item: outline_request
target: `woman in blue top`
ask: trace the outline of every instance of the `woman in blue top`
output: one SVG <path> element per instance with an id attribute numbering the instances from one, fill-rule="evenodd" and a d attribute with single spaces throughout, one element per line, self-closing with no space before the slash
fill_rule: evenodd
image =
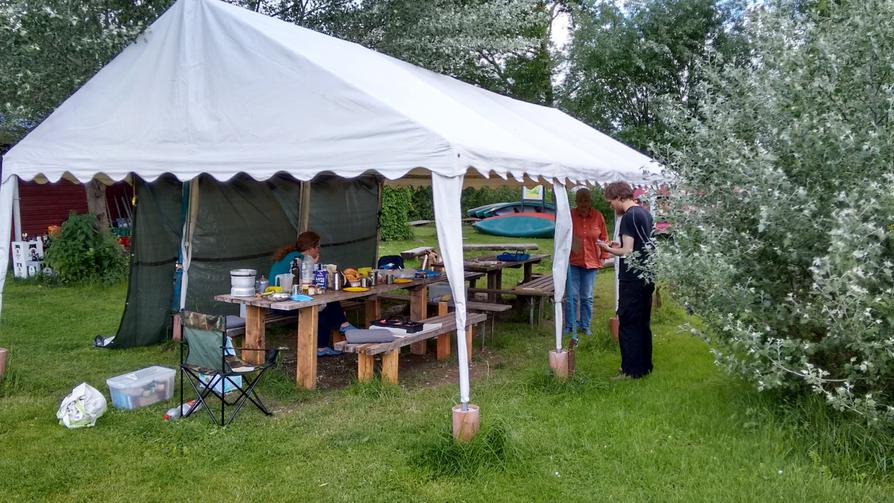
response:
<path id="1" fill-rule="evenodd" d="M 298 235 L 295 243 L 283 247 L 276 251 L 273 257 L 274 261 L 268 277 L 272 279 L 279 274 L 286 274 L 291 272 L 291 263 L 296 258 L 303 260 L 310 260 L 315 264 L 319 259 L 320 236 L 316 233 L 309 230 Z M 318 315 L 318 343 L 317 356 L 332 356 L 342 354 L 331 347 L 331 330 L 337 328 L 343 333 L 348 329 L 354 328 L 347 320 L 343 309 L 339 302 L 329 302 L 321 309 Z"/>

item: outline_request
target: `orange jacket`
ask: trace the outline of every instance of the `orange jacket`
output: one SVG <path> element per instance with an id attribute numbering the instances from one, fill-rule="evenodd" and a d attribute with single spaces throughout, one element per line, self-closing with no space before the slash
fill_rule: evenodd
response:
<path id="1" fill-rule="evenodd" d="M 595 209 L 591 209 L 587 217 L 582 216 L 577 208 L 571 210 L 572 224 L 573 224 L 572 241 L 569 263 L 572 265 L 589 269 L 601 268 L 606 254 L 596 243 L 597 240 L 608 241 L 608 235 L 603 214 Z"/>

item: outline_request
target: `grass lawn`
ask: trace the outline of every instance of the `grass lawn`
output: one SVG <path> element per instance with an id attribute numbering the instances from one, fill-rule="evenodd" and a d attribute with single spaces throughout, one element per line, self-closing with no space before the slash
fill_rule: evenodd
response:
<path id="1" fill-rule="evenodd" d="M 36 284 L 8 281 L 0 326 L 0 346 L 11 348 L 8 373 L 0 388 L 0 501 L 159 501 L 163 500 L 338 501 L 677 501 L 891 501 L 894 487 L 855 447 L 835 418 L 821 412 L 795 414 L 715 368 L 705 344 L 679 327 L 689 320 L 669 301 L 654 315 L 655 373 L 643 380 L 609 383 L 619 364 L 618 350 L 608 339 L 606 320 L 612 303 L 611 273 L 598 276 L 593 337 L 584 340 L 578 352 L 576 378 L 560 385 L 549 376 L 546 353 L 552 346 L 549 330 L 530 330 L 525 322 L 501 322 L 487 345 L 500 361 L 472 383 L 473 402 L 482 407 L 482 432 L 473 443 L 459 448 L 449 440 L 450 407 L 459 400 L 457 384 L 426 386 L 402 370 L 403 387 L 375 383 L 311 392 L 295 390 L 283 372 L 274 372 L 259 390 L 272 404 L 276 415 L 269 419 L 248 408 L 225 430 L 212 425 L 204 413 L 177 422 L 162 422 L 163 413 L 174 401 L 131 411 L 111 409 L 90 429 L 68 430 L 57 424 L 55 413 L 62 397 L 83 380 L 107 393 L 106 378 L 156 363 L 174 368 L 179 354 L 171 343 L 133 350 L 97 350 L 90 347 L 94 335 L 115 333 L 125 297 L 125 287 L 46 288 Z M 416 241 L 383 244 L 382 255 L 433 242 L 433 229 L 419 228 Z M 481 236 L 468 229 L 466 242 L 493 242 L 508 239 Z M 890 450 L 884 441 L 875 451 L 890 464 Z M 537 242 L 551 254 L 551 240 L 524 240 Z M 520 276 L 520 270 L 503 276 L 507 284 Z"/>

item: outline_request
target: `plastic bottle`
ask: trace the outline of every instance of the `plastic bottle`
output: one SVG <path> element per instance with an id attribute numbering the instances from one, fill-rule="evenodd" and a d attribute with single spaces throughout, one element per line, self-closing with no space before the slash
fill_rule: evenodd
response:
<path id="1" fill-rule="evenodd" d="M 313 263 L 309 260 L 303 260 L 300 265 L 300 283 L 303 287 L 312 283 L 313 283 Z"/>
<path id="2" fill-rule="evenodd" d="M 182 404 L 182 409 L 179 405 L 168 410 L 165 414 L 163 418 L 164 421 L 174 420 L 185 416 L 196 401 L 197 400 L 191 400 Z M 201 404 L 195 409 L 197 410 L 201 408 Z"/>

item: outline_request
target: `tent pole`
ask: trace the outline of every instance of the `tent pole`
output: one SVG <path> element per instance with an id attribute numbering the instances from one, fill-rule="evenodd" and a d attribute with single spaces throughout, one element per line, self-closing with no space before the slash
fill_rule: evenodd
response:
<path id="1" fill-rule="evenodd" d="M 22 232 L 21 211 L 19 190 L 18 185 L 18 181 L 16 181 L 13 194 L 13 212 L 14 234 L 14 241 L 22 241 Z"/>
<path id="2" fill-rule="evenodd" d="M 469 363 L 471 356 L 468 351 L 466 335 L 468 327 L 466 325 L 466 297 L 463 260 L 462 237 L 461 198 L 464 176 L 449 177 L 436 173 L 431 173 L 432 187 L 437 238 L 455 307 L 454 312 L 456 330 L 457 352 L 460 392 L 460 404 L 452 406 L 453 434 L 455 441 L 463 442 L 471 440 L 480 429 L 479 406 L 470 403 L 470 386 Z"/>
<path id="3" fill-rule="evenodd" d="M 183 258 L 181 282 L 180 299 L 179 306 L 181 310 L 185 308 L 188 287 L 189 271 L 192 253 L 192 241 L 199 209 L 199 177 L 190 180 L 189 194 L 188 213 L 184 226 L 183 235 L 181 243 L 181 251 Z"/>
<path id="4" fill-rule="evenodd" d="M 562 345 L 562 340 L 564 320 L 563 301 L 565 292 L 570 254 L 572 230 L 572 224 L 569 201 L 565 187 L 560 181 L 554 179 L 552 183 L 556 212 L 556 221 L 554 239 L 554 250 L 552 270 L 554 289 L 555 348 L 548 353 L 550 365 L 556 377 L 563 379 L 567 378 L 573 370 L 573 356 L 563 354 Z"/>
<path id="5" fill-rule="evenodd" d="M 7 178 L 0 185 L 0 308 L 2 308 L 2 292 L 6 279 L 10 256 L 12 216 L 14 197 L 18 184 L 19 179 L 18 176 L 12 175 Z"/>
<path id="6" fill-rule="evenodd" d="M 298 229 L 299 234 L 308 230 L 309 230 L 310 209 L 311 199 L 311 181 L 301 181 L 299 191 L 299 206 Z"/>
<path id="7" fill-rule="evenodd" d="M 377 215 L 381 215 L 382 207 L 384 184 L 384 178 L 378 178 L 378 192 L 377 211 Z M 376 225 L 376 248 L 375 253 L 374 260 L 373 264 L 378 264 L 379 257 L 379 249 L 381 242 L 381 228 L 380 223 Z"/>

